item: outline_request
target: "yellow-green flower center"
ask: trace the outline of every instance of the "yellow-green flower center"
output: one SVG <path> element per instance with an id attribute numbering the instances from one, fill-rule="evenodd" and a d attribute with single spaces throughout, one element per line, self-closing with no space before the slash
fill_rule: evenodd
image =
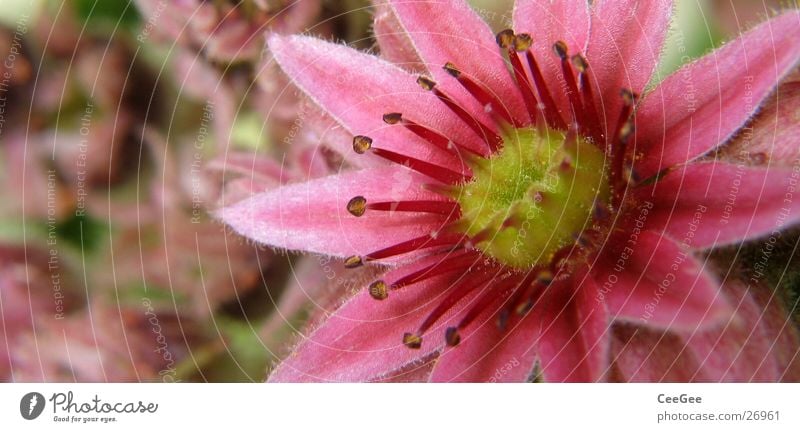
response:
<path id="1" fill-rule="evenodd" d="M 522 128 L 503 131 L 503 149 L 492 158 L 473 162 L 473 180 L 458 187 L 455 198 L 461 206 L 462 216 L 460 223 L 464 231 L 475 240 L 475 246 L 486 254 L 507 265 L 521 269 L 547 265 L 559 250 L 576 242 L 585 230 L 593 227 L 593 216 L 598 208 L 606 208 L 610 194 L 606 170 L 604 153 L 581 137 L 568 137 L 562 132 L 546 128 Z"/>

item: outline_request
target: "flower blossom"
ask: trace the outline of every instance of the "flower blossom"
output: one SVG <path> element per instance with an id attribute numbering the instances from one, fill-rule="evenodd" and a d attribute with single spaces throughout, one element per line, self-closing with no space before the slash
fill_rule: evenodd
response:
<path id="1" fill-rule="evenodd" d="M 650 87 L 669 24 L 672 0 L 563 1 L 517 0 L 511 28 L 495 34 L 464 1 L 392 1 L 379 5 L 383 21 L 376 36 L 384 59 L 312 37 L 271 35 L 267 45 L 287 77 L 353 138 L 330 144 L 354 169 L 306 182 L 282 186 L 219 210 L 218 216 L 244 236 L 274 247 L 340 257 L 348 268 L 382 265 L 387 271 L 332 311 L 271 374 L 271 381 L 360 381 L 383 380 L 477 381 L 596 381 L 613 379 L 612 337 L 619 326 L 693 334 L 710 330 L 746 312 L 752 328 L 752 310 L 740 311 L 742 292 L 728 290 L 696 252 L 766 236 L 800 220 L 800 201 L 793 198 L 799 170 L 782 166 L 739 166 L 713 158 L 713 153 L 746 124 L 800 58 L 800 13 L 787 11 Z M 714 345 L 697 337 L 687 353 L 702 360 Z M 754 375 L 694 374 L 680 379 L 751 379 Z M 735 204 L 726 201 L 735 185 Z"/>

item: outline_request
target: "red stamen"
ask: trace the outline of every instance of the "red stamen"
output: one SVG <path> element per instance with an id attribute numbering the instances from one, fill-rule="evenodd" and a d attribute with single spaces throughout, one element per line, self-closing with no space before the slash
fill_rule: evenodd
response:
<path id="1" fill-rule="evenodd" d="M 637 95 L 628 89 L 623 89 L 620 94 L 623 99 L 623 106 L 621 110 L 617 128 L 614 133 L 614 138 L 609 145 L 612 160 L 611 179 L 611 184 L 614 191 L 613 204 L 616 209 L 622 197 L 621 192 L 624 188 L 625 181 L 624 164 L 626 159 L 627 149 L 627 143 L 634 131 L 634 124 L 631 117 L 637 100 Z"/>
<path id="2" fill-rule="evenodd" d="M 468 176 L 434 164 L 387 150 L 373 147 L 371 150 L 376 155 L 390 161 L 410 168 L 415 171 L 447 184 L 458 184 L 463 183 L 471 178 Z"/>
<path id="3" fill-rule="evenodd" d="M 417 333 L 419 335 L 423 334 L 446 313 L 462 299 L 470 293 L 479 287 L 490 285 L 494 283 L 493 279 L 496 274 L 485 274 L 478 278 L 466 278 L 460 283 L 451 289 L 447 295 L 426 318 L 420 326 Z"/>
<path id="4" fill-rule="evenodd" d="M 566 43 L 559 41 L 554 44 L 554 50 L 561 60 L 562 72 L 568 88 L 568 97 L 572 108 L 574 120 L 581 128 L 585 128 L 584 111 L 574 74 L 568 58 L 568 53 Z"/>
<path id="5" fill-rule="evenodd" d="M 537 272 L 532 272 L 533 278 L 527 277 L 520 285 L 518 295 L 509 305 L 513 307 L 518 315 L 523 315 L 529 311 L 536 303 L 547 287 L 549 287 L 553 280 L 553 273 L 547 270 L 541 270 Z"/>
<path id="6" fill-rule="evenodd" d="M 505 123 L 519 127 L 512 118 L 506 107 L 491 94 L 482 88 L 481 86 L 465 75 L 452 63 L 448 63 L 442 68 L 449 74 L 458 80 L 464 89 L 484 107 L 487 109 L 487 113 L 493 116 L 499 116 L 499 123 Z"/>
<path id="7" fill-rule="evenodd" d="M 440 246 L 450 246 L 457 245 L 463 237 L 463 234 L 457 233 L 450 233 L 446 234 L 430 234 L 422 236 L 403 242 L 394 245 L 365 255 L 363 261 L 372 261 L 400 255 L 424 249 Z"/>
<path id="8" fill-rule="evenodd" d="M 630 118 L 638 96 L 629 89 L 621 89 L 620 95 L 623 100 L 623 105 L 614 132 L 613 139 L 609 141 L 609 150 L 613 152 L 612 146 L 617 143 L 620 138 L 620 133 Z"/>
<path id="9" fill-rule="evenodd" d="M 479 121 L 466 110 L 455 102 L 448 96 L 436 88 L 436 83 L 429 79 L 421 76 L 417 78 L 417 83 L 424 89 L 432 92 L 452 111 L 479 136 L 484 139 L 485 143 L 488 145 L 491 152 L 495 152 L 502 146 L 502 138 L 489 127 Z"/>
<path id="10" fill-rule="evenodd" d="M 518 285 L 522 279 L 518 277 L 509 277 L 509 278 L 494 284 L 491 288 L 481 295 L 481 296 L 462 318 L 457 325 L 457 329 L 462 330 L 468 326 L 476 318 L 491 305 L 506 297 L 503 292 L 511 285 Z"/>
<path id="11" fill-rule="evenodd" d="M 449 201 L 431 201 L 421 200 L 419 201 L 400 201 L 384 202 L 368 203 L 366 208 L 371 210 L 386 211 L 411 212 L 427 213 L 458 217 L 460 216 L 460 207 L 458 203 Z"/>
<path id="12" fill-rule="evenodd" d="M 459 270 L 466 270 L 477 263 L 481 262 L 482 258 L 481 254 L 471 251 L 465 251 L 461 253 L 448 256 L 442 260 L 425 267 L 401 278 L 391 284 L 392 290 L 397 289 L 417 283 L 435 276 Z"/>
<path id="13" fill-rule="evenodd" d="M 557 129 L 564 130 L 567 128 L 566 123 L 561 116 L 558 110 L 552 95 L 549 90 L 542 73 L 532 52 L 529 49 L 526 53 L 526 57 L 539 98 L 543 105 L 546 119 L 549 126 Z"/>
<path id="14" fill-rule="evenodd" d="M 488 154 L 482 154 L 457 143 L 456 143 L 445 136 L 427 127 L 421 125 L 405 118 L 399 113 L 384 114 L 384 121 L 388 124 L 395 124 L 399 123 L 416 135 L 437 147 L 451 153 L 458 153 L 462 151 L 466 152 L 471 155 L 475 155 L 484 158 L 488 157 Z"/>
<path id="15" fill-rule="evenodd" d="M 588 71 L 589 64 L 584 57 L 580 55 L 574 55 L 572 59 L 573 64 L 578 71 L 578 78 L 584 111 L 584 118 L 587 123 L 587 129 L 591 136 L 595 137 L 598 145 L 602 145 L 600 140 L 603 134 L 603 128 L 601 125 L 598 112 L 595 105 L 591 80 Z"/>
<path id="16" fill-rule="evenodd" d="M 500 47 L 506 49 L 513 70 L 515 81 L 521 93 L 531 119 L 534 120 L 538 118 L 538 103 L 534 95 L 532 87 L 524 68 L 517 53 L 516 45 L 516 37 L 512 30 L 505 30 L 497 34 L 497 42 Z M 527 47 L 521 50 L 526 51 Z"/>

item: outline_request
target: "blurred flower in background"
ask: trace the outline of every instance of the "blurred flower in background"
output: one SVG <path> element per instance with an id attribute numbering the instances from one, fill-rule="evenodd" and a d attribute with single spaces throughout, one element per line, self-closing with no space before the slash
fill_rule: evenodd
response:
<path id="1" fill-rule="evenodd" d="M 385 269 L 374 265 L 348 270 L 341 259 L 275 250 L 238 236 L 209 214 L 268 190 L 360 168 L 359 161 L 336 152 L 353 137 L 280 71 L 266 43 L 268 34 L 306 34 L 374 53 L 414 73 L 427 69 L 404 35 L 404 27 L 381 0 L 243 0 L 239 1 L 167 0 L 7 0 L 0 3 L 0 161 L 0 381 L 261 381 L 298 343 Z M 763 258 L 763 242 L 715 249 L 706 254 L 718 274 L 731 273 L 739 279 L 725 291 L 741 305 L 742 317 L 718 333 L 699 336 L 619 328 L 613 336 L 614 380 L 743 379 L 744 371 L 720 372 L 731 357 L 768 358 L 778 369 L 790 370 L 796 335 L 799 268 L 792 250 L 798 233 L 786 231 L 757 284 L 745 290 L 747 277 Z M 653 86 L 671 72 L 787 8 L 796 7 L 795 1 L 680 0 Z M 742 166 L 791 166 L 798 157 L 798 74 L 786 78 L 753 120 L 714 156 Z M 513 0 L 469 2 L 495 32 L 511 26 Z M 710 338 L 724 340 L 724 347 L 708 353 L 707 362 L 682 356 L 676 364 L 662 364 L 657 359 L 679 346 L 708 347 Z M 425 380 L 433 365 L 427 363 L 389 379 Z M 754 378 L 773 379 L 764 369 Z M 409 178 L 397 178 L 397 183 L 410 186 Z"/>

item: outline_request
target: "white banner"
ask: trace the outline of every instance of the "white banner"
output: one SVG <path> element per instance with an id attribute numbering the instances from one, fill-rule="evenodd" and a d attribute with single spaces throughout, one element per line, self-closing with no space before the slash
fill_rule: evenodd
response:
<path id="1" fill-rule="evenodd" d="M 800 431 L 800 414 L 796 409 L 800 384 L 574 384 L 460 384 L 440 385 L 408 384 L 305 384 L 301 385 L 265 384 L 0 384 L 0 417 L 3 431 L 74 430 L 131 431 L 154 430 L 164 431 L 187 427 L 207 431 L 277 430 L 360 431 L 457 430 L 576 430 L 582 428 L 597 430 L 719 431 Z"/>

